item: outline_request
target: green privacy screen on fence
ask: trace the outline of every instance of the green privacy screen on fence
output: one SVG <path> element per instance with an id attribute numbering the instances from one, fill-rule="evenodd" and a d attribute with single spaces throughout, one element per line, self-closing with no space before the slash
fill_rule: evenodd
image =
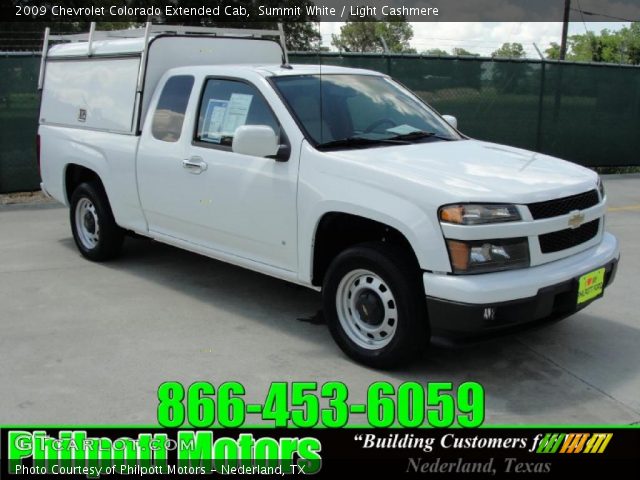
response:
<path id="1" fill-rule="evenodd" d="M 413 55 L 344 54 L 324 53 L 320 56 L 314 53 L 290 53 L 290 63 L 320 63 L 370 69 L 389 74 L 413 90 L 442 113 L 457 116 L 460 130 L 471 137 L 543 152 L 589 166 L 615 166 L 640 165 L 640 67 L 546 62 L 523 60 L 499 60 L 471 57 L 425 57 Z M 38 100 L 36 89 L 39 64 L 39 56 L 4 56 L 0 54 L 0 192 L 38 189 L 39 177 L 35 154 L 35 133 L 37 128 Z"/>
<path id="2" fill-rule="evenodd" d="M 39 96 L 37 92 L 37 86 L 40 56 L 3 56 L 0 52 L 0 193 L 24 190 L 33 190 L 39 188 L 39 175 L 36 157 L 36 135 L 38 119 Z"/>

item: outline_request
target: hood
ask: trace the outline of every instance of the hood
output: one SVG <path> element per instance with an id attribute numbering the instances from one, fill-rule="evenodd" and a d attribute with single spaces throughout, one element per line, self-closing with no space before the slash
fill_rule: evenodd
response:
<path id="1" fill-rule="evenodd" d="M 453 201 L 488 201 L 495 202 L 528 203 L 572 195 L 596 188 L 598 174 L 581 166 L 546 155 L 512 147 L 474 140 L 433 141 L 408 145 L 379 147 L 326 152 L 333 157 L 342 160 L 341 176 L 354 176 L 359 182 L 363 179 L 361 168 L 345 168 L 344 161 L 354 167 L 365 167 L 373 174 L 364 177 L 370 178 L 381 188 L 393 189 L 400 188 L 404 190 L 411 184 L 417 187 L 427 187 L 445 192 Z"/>

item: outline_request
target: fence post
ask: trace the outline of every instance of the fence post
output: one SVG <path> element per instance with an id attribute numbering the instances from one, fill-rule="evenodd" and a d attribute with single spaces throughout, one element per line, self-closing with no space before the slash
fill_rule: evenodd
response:
<path id="1" fill-rule="evenodd" d="M 544 103 L 545 86 L 546 72 L 546 63 L 543 59 L 541 62 L 541 70 L 540 87 L 538 103 L 537 122 L 536 152 L 542 152 L 542 127 L 543 123 L 542 119 Z"/>

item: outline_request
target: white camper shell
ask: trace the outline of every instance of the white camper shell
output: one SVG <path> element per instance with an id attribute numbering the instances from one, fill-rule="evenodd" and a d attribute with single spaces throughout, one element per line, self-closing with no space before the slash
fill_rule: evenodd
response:
<path id="1" fill-rule="evenodd" d="M 148 24 L 144 30 L 137 29 L 99 32 L 93 29 L 88 35 L 46 36 L 40 75 L 42 94 L 40 123 L 134 135 L 140 132 L 153 93 L 163 74 L 173 67 L 236 64 L 278 64 L 287 62 L 283 30 L 246 30 L 193 27 L 174 27 Z M 55 45 L 48 49 L 48 41 L 74 42 Z"/>

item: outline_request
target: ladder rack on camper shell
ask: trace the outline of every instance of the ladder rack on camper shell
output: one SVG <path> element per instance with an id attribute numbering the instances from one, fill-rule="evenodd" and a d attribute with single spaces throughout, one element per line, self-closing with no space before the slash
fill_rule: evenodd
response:
<path id="1" fill-rule="evenodd" d="M 44 80 L 46 63 L 50 42 L 54 41 L 63 42 L 87 42 L 87 51 L 82 56 L 91 57 L 94 53 L 94 41 L 103 40 L 142 38 L 144 44 L 141 54 L 140 70 L 138 77 L 137 89 L 140 93 L 143 86 L 149 42 L 152 37 L 162 35 L 201 36 L 247 38 L 256 38 L 277 37 L 283 52 L 282 64 L 288 64 L 288 53 L 286 47 L 284 30 L 280 22 L 277 30 L 255 29 L 241 29 L 206 27 L 190 26 L 181 26 L 146 23 L 144 28 L 103 31 L 96 30 L 96 22 L 92 22 L 88 33 L 61 35 L 51 35 L 49 26 L 45 28 L 38 84 L 38 90 L 42 89 Z"/>

